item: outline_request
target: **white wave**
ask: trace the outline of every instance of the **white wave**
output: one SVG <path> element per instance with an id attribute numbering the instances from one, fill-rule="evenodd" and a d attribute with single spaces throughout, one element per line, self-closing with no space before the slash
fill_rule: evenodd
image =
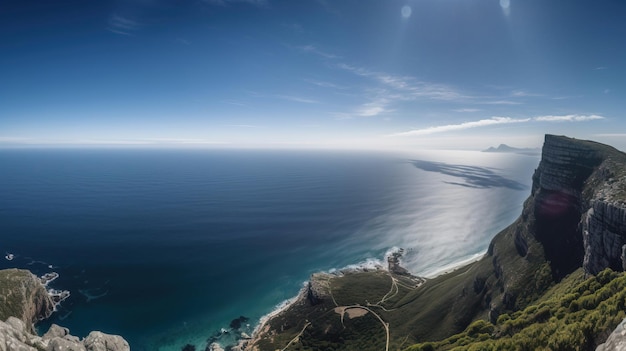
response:
<path id="1" fill-rule="evenodd" d="M 451 272 L 468 265 L 469 264 L 477 261 L 481 259 L 487 252 L 484 252 L 476 254 L 464 258 L 458 261 L 455 261 L 449 264 L 431 269 L 432 270 L 427 270 L 422 273 L 422 276 L 431 279 L 443 274 Z"/>

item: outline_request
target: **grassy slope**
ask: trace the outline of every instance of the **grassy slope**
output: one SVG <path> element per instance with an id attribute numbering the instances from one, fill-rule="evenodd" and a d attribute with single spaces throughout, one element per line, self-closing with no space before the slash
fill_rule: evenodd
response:
<path id="1" fill-rule="evenodd" d="M 410 346 L 407 351 L 434 350 L 535 350 L 539 349 L 560 350 L 593 350 L 598 344 L 603 342 L 611 331 L 617 326 L 626 315 L 624 309 L 626 302 L 626 274 L 606 270 L 594 277 L 584 280 L 581 269 L 570 275 L 534 303 L 522 310 L 509 314 L 502 314 L 494 325 L 484 320 L 475 321 L 462 332 L 439 342 L 429 342 Z"/>

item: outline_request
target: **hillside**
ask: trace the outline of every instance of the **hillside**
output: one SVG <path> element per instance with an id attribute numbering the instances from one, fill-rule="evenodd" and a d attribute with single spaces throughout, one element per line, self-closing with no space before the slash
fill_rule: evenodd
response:
<path id="1" fill-rule="evenodd" d="M 626 262 L 626 155 L 610 146 L 560 136 L 546 135 L 541 161 L 533 176 L 533 187 L 519 218 L 493 239 L 485 256 L 479 261 L 421 284 L 415 278 L 389 271 L 361 272 L 348 272 L 338 275 L 314 274 L 308 289 L 304 289 L 295 303 L 263 325 L 253 339 L 245 344 L 246 349 L 265 350 L 281 349 L 288 345 L 292 350 L 312 350 L 316 349 L 343 350 L 353 349 L 372 350 L 405 348 L 420 342 L 443 340 L 466 330 L 467 326 L 475 326 L 469 334 L 495 337 L 497 332 L 511 337 L 534 323 L 525 318 L 538 309 L 550 309 L 543 317 L 583 318 L 569 304 L 583 297 L 598 293 L 598 289 L 579 292 L 578 297 L 565 296 L 581 289 L 573 283 L 585 284 L 578 277 L 598 274 L 606 268 L 623 272 Z M 589 333 L 580 349 L 590 349 L 602 341 L 624 316 L 612 313 L 599 329 Z M 613 311 L 616 303 L 623 310 L 623 296 L 612 292 L 613 300 L 607 300 L 606 292 L 601 292 L 603 306 L 594 302 L 594 307 Z M 623 276 L 603 272 L 602 285 L 623 284 Z M 517 327 L 503 329 L 507 319 Z M 568 306 L 563 306 L 563 299 L 568 299 Z M 464 338 L 475 343 L 478 339 Z"/>

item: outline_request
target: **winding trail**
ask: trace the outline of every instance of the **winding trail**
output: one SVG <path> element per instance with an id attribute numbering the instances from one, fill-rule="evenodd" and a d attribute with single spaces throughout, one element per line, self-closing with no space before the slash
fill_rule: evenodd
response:
<path id="1" fill-rule="evenodd" d="M 285 351 L 291 344 L 297 342 L 304 332 L 307 327 L 311 325 L 312 324 L 308 321 L 307 321 L 302 329 L 299 334 L 298 334 L 280 351 Z"/>

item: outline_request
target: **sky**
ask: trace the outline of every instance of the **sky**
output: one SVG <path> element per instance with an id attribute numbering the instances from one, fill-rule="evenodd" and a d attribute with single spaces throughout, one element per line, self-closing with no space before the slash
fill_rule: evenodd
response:
<path id="1" fill-rule="evenodd" d="M 482 149 L 502 143 L 518 147 L 540 147 L 545 133 L 602 141 L 626 151 L 626 2 L 619 0 L 108 0 L 0 0 L 0 147 L 31 146 L 91 146 L 412 149 L 421 148 Z"/>

